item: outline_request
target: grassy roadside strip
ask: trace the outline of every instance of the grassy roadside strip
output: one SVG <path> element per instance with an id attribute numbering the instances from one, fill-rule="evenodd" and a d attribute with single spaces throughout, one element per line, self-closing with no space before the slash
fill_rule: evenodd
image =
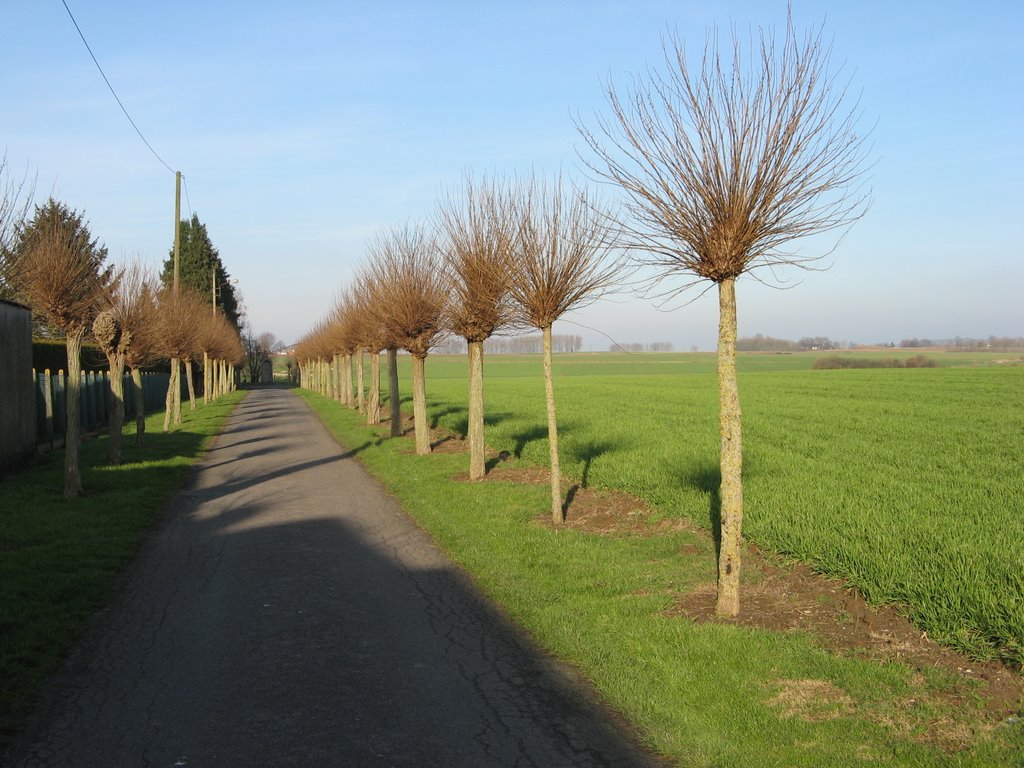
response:
<path id="1" fill-rule="evenodd" d="M 57 667 L 81 634 L 91 616 L 108 601 L 113 580 L 134 556 L 143 536 L 151 528 L 170 496 L 183 486 L 190 468 L 245 394 L 239 390 L 195 411 L 184 410 L 182 426 L 167 434 L 161 433 L 163 412 L 148 416 L 144 448 L 134 446 L 134 424 L 127 431 L 123 452 L 125 463 L 116 467 L 104 466 L 107 446 L 106 436 L 83 441 L 80 458 L 86 495 L 75 500 L 62 497 L 64 451 L 45 455 L 34 468 L 0 481 L 0 750 L 6 745 L 29 710 L 41 681 Z"/>
<path id="2" fill-rule="evenodd" d="M 1012 764 L 1024 746 L 1024 728 L 985 724 L 969 700 L 952 709 L 927 695 L 952 683 L 936 675 L 915 675 L 905 666 L 834 656 L 799 634 L 782 634 L 716 625 L 702 625 L 663 615 L 674 593 L 713 578 L 714 560 L 708 544 L 684 532 L 647 538 L 599 536 L 572 530 L 555 531 L 544 525 L 547 487 L 497 482 L 468 483 L 451 479 L 466 469 L 464 455 L 415 456 L 409 439 L 386 440 L 359 453 L 359 460 L 393 492 L 407 510 L 473 578 L 478 586 L 532 634 L 540 646 L 583 670 L 607 701 L 635 724 L 647 745 L 687 766 L 850 766 L 870 764 L 913 766 L 987 766 Z M 297 391 L 343 445 L 358 445 L 385 435 L 386 428 L 365 427 L 358 415 L 317 394 Z M 961 739 L 945 740 L 936 723 L 947 722 Z M 697 547 L 698 555 L 683 556 Z"/>

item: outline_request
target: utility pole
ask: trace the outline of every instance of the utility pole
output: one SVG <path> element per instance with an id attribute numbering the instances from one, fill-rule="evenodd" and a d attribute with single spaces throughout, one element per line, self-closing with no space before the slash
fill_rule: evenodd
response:
<path id="1" fill-rule="evenodd" d="M 211 293 L 213 312 L 213 316 L 216 317 L 216 287 L 217 289 L 216 280 L 216 266 L 211 267 Z"/>
<path id="2" fill-rule="evenodd" d="M 179 289 L 179 263 L 180 241 L 181 176 L 181 173 L 177 170 L 176 175 L 175 215 L 174 226 L 174 251 L 173 290 L 174 296 L 178 295 Z"/>
<path id="3" fill-rule="evenodd" d="M 176 357 L 170 359 L 170 375 L 166 400 L 166 412 L 163 431 L 167 433 L 172 415 L 176 424 L 180 422 L 180 359 Z M 172 292 L 175 300 L 179 294 L 179 268 L 180 232 L 181 171 L 175 171 L 176 183 L 174 233 L 174 255 Z"/>

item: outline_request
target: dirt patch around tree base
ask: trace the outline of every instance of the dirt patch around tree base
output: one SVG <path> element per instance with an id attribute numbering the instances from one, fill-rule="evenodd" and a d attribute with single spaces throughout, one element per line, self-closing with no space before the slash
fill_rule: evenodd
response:
<path id="1" fill-rule="evenodd" d="M 977 696 L 990 716 L 999 719 L 1019 715 L 1024 701 L 1024 675 L 996 661 L 975 661 L 931 639 L 893 606 L 870 606 L 858 591 L 839 580 L 823 576 L 800 564 L 771 562 L 754 547 L 748 546 L 744 554 L 744 569 L 748 576 L 742 588 L 740 615 L 734 619 L 715 616 L 716 584 L 709 583 L 677 596 L 666 614 L 682 616 L 695 621 L 728 624 L 778 631 L 808 632 L 821 645 L 839 653 L 885 661 L 899 661 L 918 671 L 941 671 L 962 685 L 953 685 L 947 695 L 963 705 Z"/>

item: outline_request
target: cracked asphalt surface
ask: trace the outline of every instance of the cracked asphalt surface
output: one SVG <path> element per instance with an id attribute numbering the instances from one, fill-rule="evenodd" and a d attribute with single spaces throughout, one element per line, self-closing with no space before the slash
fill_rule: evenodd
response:
<path id="1" fill-rule="evenodd" d="M 311 411 L 287 389 L 254 389 L 238 408 L 122 581 L 115 603 L 95 620 L 88 635 L 45 694 L 39 711 L 3 762 L 10 766 L 159 766 L 352 766 L 612 766 L 626 768 L 666 764 L 642 750 L 621 720 L 598 702 L 589 685 L 570 669 L 539 652 L 523 634 L 486 601 L 381 487 L 330 437 Z"/>

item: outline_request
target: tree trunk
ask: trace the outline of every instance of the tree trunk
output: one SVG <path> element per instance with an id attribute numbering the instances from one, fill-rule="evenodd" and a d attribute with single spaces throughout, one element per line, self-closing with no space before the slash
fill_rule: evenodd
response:
<path id="1" fill-rule="evenodd" d="M 742 478 L 742 449 L 741 416 L 736 375 L 736 348 L 737 322 L 734 278 L 719 282 L 720 320 L 718 351 L 718 373 L 720 396 L 720 420 L 721 442 L 720 465 L 721 476 L 720 497 L 720 528 L 719 569 L 716 614 L 720 616 L 735 617 L 739 612 L 743 501 Z"/>
<path id="2" fill-rule="evenodd" d="M 335 400 L 339 402 L 344 402 L 344 391 L 341 373 L 341 355 L 337 354 L 334 354 L 332 360 L 333 370 L 333 374 L 336 385 L 335 386 Z"/>
<path id="3" fill-rule="evenodd" d="M 357 409 L 360 414 L 365 414 L 366 408 L 364 393 L 364 357 L 363 350 L 359 350 L 357 354 L 356 365 L 356 389 Z"/>
<path id="4" fill-rule="evenodd" d="M 355 394 L 352 379 L 352 354 L 347 352 L 344 356 L 344 371 L 343 369 L 345 392 L 345 404 L 350 408 L 356 408 L 356 403 Z"/>
<path id="5" fill-rule="evenodd" d="M 174 425 L 182 425 L 181 403 L 182 399 L 181 396 L 182 362 L 180 359 L 177 367 L 178 368 L 174 384 Z"/>
<path id="6" fill-rule="evenodd" d="M 186 358 L 185 361 L 186 379 L 189 396 L 190 410 L 197 410 L 194 382 L 193 379 L 193 368 L 191 358 Z"/>
<path id="7" fill-rule="evenodd" d="M 173 417 L 175 426 L 182 424 L 181 411 L 181 381 L 182 371 L 181 360 L 177 359 L 175 367 L 174 385 L 173 394 Z"/>
<path id="8" fill-rule="evenodd" d="M 390 437 L 399 437 L 402 433 L 399 387 L 397 356 L 397 348 L 388 348 L 388 359 L 389 397 L 390 413 Z"/>
<path id="9" fill-rule="evenodd" d="M 125 415 L 124 380 L 124 357 L 116 354 L 108 359 L 110 370 L 110 376 L 109 383 L 111 395 L 111 404 L 109 422 L 108 463 L 114 465 L 121 464 L 121 456 L 122 434 Z"/>
<path id="10" fill-rule="evenodd" d="M 467 341 L 469 364 L 469 390 L 467 435 L 469 446 L 470 458 L 469 479 L 474 480 L 483 478 L 485 474 L 484 443 L 484 426 L 483 417 L 484 411 L 483 388 L 483 341 Z"/>
<path id="11" fill-rule="evenodd" d="M 331 357 L 331 378 L 334 382 L 334 388 L 332 391 L 331 399 L 336 400 L 341 400 L 341 367 L 339 364 L 339 355 L 336 354 Z"/>
<path id="12" fill-rule="evenodd" d="M 417 454 L 424 455 L 431 453 L 430 435 L 427 420 L 425 396 L 425 356 L 414 355 L 412 363 L 413 391 L 414 423 L 416 450 Z"/>
<path id="13" fill-rule="evenodd" d="M 66 416 L 64 492 L 65 497 L 82 496 L 83 490 L 79 464 L 79 449 L 81 438 L 80 404 L 81 382 L 81 355 L 82 341 L 85 331 L 84 327 L 69 331 L 66 337 L 66 345 L 68 365 L 68 375 L 66 393 Z"/>
<path id="14" fill-rule="evenodd" d="M 144 443 L 145 425 L 145 402 L 143 386 L 142 372 L 140 368 L 132 368 L 131 373 L 136 425 L 136 447 L 142 447 Z"/>
<path id="15" fill-rule="evenodd" d="M 174 383 L 178 374 L 178 366 L 179 362 L 178 358 L 170 358 L 170 370 L 165 401 L 165 414 L 163 426 L 163 433 L 168 432 L 174 413 Z"/>
<path id="16" fill-rule="evenodd" d="M 561 485 L 559 453 L 552 366 L 552 329 L 550 325 L 542 329 L 543 337 L 543 366 L 544 370 L 549 442 L 549 453 L 551 473 L 551 511 L 553 524 L 559 526 L 564 522 L 564 518 L 561 495 Z"/>
<path id="17" fill-rule="evenodd" d="M 370 362 L 371 376 L 369 397 L 367 405 L 367 424 L 371 424 L 375 425 L 380 423 L 380 357 L 379 352 L 371 352 Z"/>
<path id="18" fill-rule="evenodd" d="M 210 384 L 211 380 L 210 373 L 210 359 L 207 351 L 204 351 L 203 356 L 203 400 L 204 406 L 209 404 L 211 389 Z"/>

